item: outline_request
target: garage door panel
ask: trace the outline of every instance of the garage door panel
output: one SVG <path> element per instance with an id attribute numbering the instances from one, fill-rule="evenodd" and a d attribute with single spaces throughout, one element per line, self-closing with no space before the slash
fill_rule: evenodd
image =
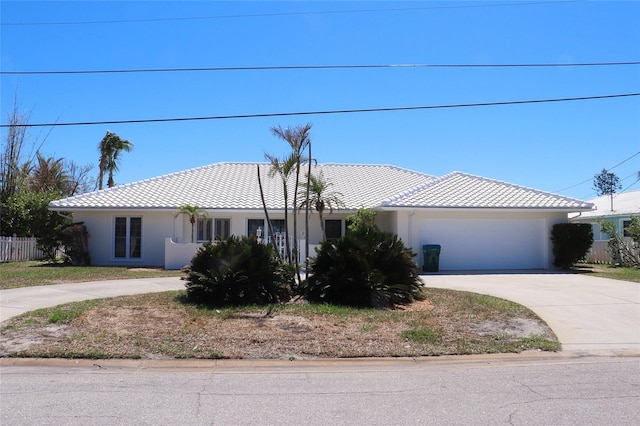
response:
<path id="1" fill-rule="evenodd" d="M 546 267 L 546 256 L 545 252 L 546 242 L 545 222 L 541 219 L 531 220 L 523 220 L 513 219 L 509 220 L 483 219 L 423 219 L 420 225 L 421 244 L 441 244 L 440 265 L 440 270 L 473 270 L 502 269 L 537 269 Z"/>

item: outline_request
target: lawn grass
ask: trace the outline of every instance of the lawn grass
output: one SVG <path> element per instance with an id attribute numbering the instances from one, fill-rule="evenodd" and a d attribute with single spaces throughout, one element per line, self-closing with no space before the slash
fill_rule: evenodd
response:
<path id="1" fill-rule="evenodd" d="M 271 306 L 256 306 L 212 309 L 185 303 L 185 291 L 178 291 L 121 297 L 72 303 L 30 312 L 5 322 L 1 330 L 0 357 L 172 359 L 297 359 L 320 358 L 401 357 L 518 352 L 529 350 L 557 351 L 561 348 L 554 334 L 533 312 L 517 304 L 485 295 L 441 289 L 426 289 L 429 303 L 419 302 L 409 308 L 392 310 L 366 309 L 299 303 Z"/>
<path id="2" fill-rule="evenodd" d="M 600 264 L 578 264 L 575 269 L 580 273 L 584 273 L 592 276 L 640 283 L 640 268 L 615 266 L 616 265 Z"/>
<path id="3" fill-rule="evenodd" d="M 177 276 L 181 275 L 181 271 L 169 271 L 158 268 L 137 268 L 102 266 L 73 266 L 62 264 L 54 264 L 36 261 L 0 263 L 0 290 L 13 288 L 79 282 L 98 281 L 104 280 Z"/>
<path id="4" fill-rule="evenodd" d="M 13 288 L 66 283 L 119 279 L 181 276 L 182 272 L 173 270 L 169 271 L 158 268 L 147 268 L 100 266 L 73 266 L 61 264 L 54 264 L 36 261 L 0 263 L 0 290 Z M 629 268 L 598 264 L 578 264 L 574 271 L 598 277 L 609 278 L 640 283 L 640 268 Z"/>

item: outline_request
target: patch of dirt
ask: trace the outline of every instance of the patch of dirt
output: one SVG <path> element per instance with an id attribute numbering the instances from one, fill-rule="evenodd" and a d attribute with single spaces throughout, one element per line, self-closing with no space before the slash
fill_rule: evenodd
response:
<path id="1" fill-rule="evenodd" d="M 19 330 L 12 330 L 15 332 L 3 332 L 0 341 L 0 354 L 3 355 L 14 352 L 16 353 L 27 350 L 37 344 L 44 344 L 52 340 L 56 340 L 65 336 L 65 325 L 58 325 L 52 324 L 36 330 L 28 330 L 17 332 Z"/>
<path id="2" fill-rule="evenodd" d="M 46 319 L 18 321 L 3 329 L 0 336 L 0 356 L 66 356 L 70 354 L 99 354 L 103 357 L 158 359 L 177 358 L 298 359 L 308 358 L 421 356 L 466 353 L 486 353 L 488 345 L 494 344 L 497 337 L 505 342 L 539 333 L 551 340 L 556 340 L 548 326 L 524 309 L 522 315 L 506 318 L 498 311 L 485 311 L 476 307 L 459 306 L 450 292 L 434 290 L 431 298 L 391 310 L 357 312 L 350 316 L 300 309 L 294 306 L 238 311 L 199 312 L 174 300 L 174 296 L 151 296 L 108 299 L 64 325 L 46 324 Z M 403 337 L 403 331 L 430 329 L 443 337 L 439 342 L 416 342 Z"/>
<path id="3" fill-rule="evenodd" d="M 548 330 L 537 321 L 532 319 L 520 318 L 514 318 L 505 323 L 496 321 L 485 321 L 479 324 L 475 324 L 471 326 L 472 330 L 483 336 L 494 336 L 503 334 L 510 335 L 518 338 L 525 337 L 536 334 L 544 334 Z"/>

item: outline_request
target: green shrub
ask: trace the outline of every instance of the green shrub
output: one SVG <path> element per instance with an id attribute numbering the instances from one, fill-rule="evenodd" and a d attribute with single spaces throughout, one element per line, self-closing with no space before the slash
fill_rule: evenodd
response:
<path id="1" fill-rule="evenodd" d="M 564 269 L 569 269 L 578 261 L 585 257 L 593 243 L 593 232 L 590 224 L 564 223 L 557 224 L 552 227 L 551 239 L 553 243 L 553 253 L 555 257 L 554 266 Z"/>
<path id="2" fill-rule="evenodd" d="M 279 263 L 271 246 L 259 243 L 253 238 L 233 236 L 225 240 L 215 243 L 206 243 L 197 252 L 191 262 L 191 267 L 186 279 L 187 301 L 212 306 L 235 306 L 256 304 L 260 305 L 285 302 L 290 300 L 294 274 L 291 267 Z"/>
<path id="3" fill-rule="evenodd" d="M 88 247 L 88 233 L 86 227 L 83 223 L 74 223 L 64 227 L 61 231 L 61 240 L 65 250 L 65 254 L 71 264 L 75 266 L 85 266 L 90 265 L 90 259 Z"/>
<path id="4" fill-rule="evenodd" d="M 311 261 L 311 274 L 301 288 L 302 294 L 311 302 L 319 302 L 360 307 L 375 307 L 379 308 L 411 303 L 422 296 L 422 287 L 416 271 L 417 266 L 412 259 L 415 255 L 395 235 L 383 232 L 374 227 L 363 227 L 348 234 L 340 239 L 333 241 L 324 241 L 318 250 L 316 258 Z"/>
<path id="5" fill-rule="evenodd" d="M 601 230 L 609 236 L 608 249 L 614 264 L 626 267 L 640 267 L 640 218 L 631 215 L 629 227 L 625 230 L 625 234 L 633 240 L 629 243 L 623 239 L 617 230 L 616 226 L 612 221 L 602 220 L 598 222 L 601 226 Z"/>

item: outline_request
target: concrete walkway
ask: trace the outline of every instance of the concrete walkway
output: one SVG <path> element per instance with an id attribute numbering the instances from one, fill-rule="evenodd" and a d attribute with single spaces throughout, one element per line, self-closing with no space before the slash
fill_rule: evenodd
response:
<path id="1" fill-rule="evenodd" d="M 640 284 L 616 280 L 592 277 L 581 274 L 530 272 L 521 273 L 477 273 L 447 274 L 443 273 L 422 275 L 422 279 L 426 286 L 467 291 L 490 295 L 513 301 L 531 309 L 549 325 L 556 334 L 564 351 L 629 350 L 635 352 L 640 351 Z"/>
<path id="2" fill-rule="evenodd" d="M 640 352 L 640 284 L 573 274 L 524 272 L 520 273 L 495 273 L 429 274 L 421 277 L 427 287 L 434 287 L 461 290 L 491 295 L 513 301 L 532 309 L 551 327 L 558 337 L 565 351 L 622 350 Z M 28 311 L 74 301 L 184 289 L 184 282 L 178 277 L 104 281 L 21 288 L 0 291 L 0 322 Z"/>
<path id="3" fill-rule="evenodd" d="M 155 278 L 133 279 L 77 283 L 9 289 L 0 291 L 0 322 L 29 311 L 70 302 L 119 296 L 159 292 L 174 290 L 180 290 L 185 288 L 185 282 L 178 277 L 166 277 L 162 278 Z"/>

